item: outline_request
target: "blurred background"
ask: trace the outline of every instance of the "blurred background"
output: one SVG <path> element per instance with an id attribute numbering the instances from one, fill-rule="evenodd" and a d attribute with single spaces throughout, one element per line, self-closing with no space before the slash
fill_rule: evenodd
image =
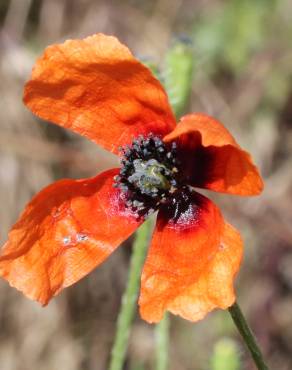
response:
<path id="1" fill-rule="evenodd" d="M 203 111 L 215 116 L 225 123 L 243 147 L 251 152 L 265 179 L 265 191 L 261 197 L 243 199 L 235 196 L 211 195 L 222 208 L 226 218 L 241 230 L 245 243 L 245 259 L 236 284 L 239 300 L 260 342 L 272 370 L 292 370 L 292 170 L 292 4 L 291 0 L 123 0 L 0 0 L 0 217 L 1 242 L 5 241 L 8 230 L 32 195 L 51 182 L 62 177 L 89 177 L 115 164 L 116 159 L 86 140 L 60 128 L 40 121 L 25 108 L 22 102 L 22 89 L 36 58 L 48 44 L 61 42 L 68 38 L 80 38 L 98 32 L 115 35 L 132 49 L 135 55 L 160 67 L 163 77 L 165 58 L 174 39 L 183 36 L 189 39 L 193 55 L 194 71 L 193 82 L 187 112 Z M 127 275 L 131 244 L 130 239 L 104 264 L 85 279 L 65 291 L 45 308 L 28 300 L 0 280 L 0 370 L 106 370 L 118 311 Z M 171 335 L 170 370 L 250 370 L 254 368 L 227 312 L 215 311 L 201 322 L 194 324 L 171 316 Z M 153 326 L 141 321 L 137 315 L 132 332 L 125 370 L 153 370 L 154 338 Z"/>

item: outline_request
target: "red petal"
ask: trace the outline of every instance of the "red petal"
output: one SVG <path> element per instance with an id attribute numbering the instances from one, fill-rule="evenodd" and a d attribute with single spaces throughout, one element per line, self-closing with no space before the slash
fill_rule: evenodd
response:
<path id="1" fill-rule="evenodd" d="M 179 141 L 180 150 L 185 173 L 188 181 L 191 185 L 216 191 L 221 192 L 240 195 L 258 195 L 263 189 L 263 182 L 257 168 L 253 163 L 251 156 L 245 151 L 241 149 L 227 129 L 217 120 L 204 114 L 192 114 L 184 117 L 174 130 L 163 139 L 167 142 L 174 141 Z"/>
<path id="2" fill-rule="evenodd" d="M 144 319 L 150 322 L 156 322 L 161 319 L 165 310 L 172 310 L 174 305 L 184 293 L 188 289 L 198 282 L 208 270 L 210 265 L 220 250 L 220 244 L 224 227 L 224 222 L 219 209 L 210 200 L 196 193 L 193 196 L 192 202 L 187 209 L 180 213 L 176 222 L 172 217 L 171 212 L 164 209 L 160 210 L 153 238 L 143 271 L 142 277 L 141 294 L 139 300 L 141 315 Z M 217 284 L 213 286 L 217 290 Z M 218 286 L 222 282 L 218 281 Z"/>
<path id="3" fill-rule="evenodd" d="M 165 92 L 158 80 L 154 78 L 149 69 L 144 66 L 134 58 L 130 51 L 115 38 L 101 34 L 97 34 L 82 40 L 69 40 L 62 44 L 49 46 L 43 55 L 35 64 L 30 81 L 26 85 L 24 93 L 24 102 L 32 112 L 41 118 L 70 129 L 94 141 L 110 151 L 116 152 L 119 146 L 129 143 L 140 134 L 147 134 L 151 132 L 160 135 L 164 135 L 171 131 L 176 124 Z"/>
<path id="4" fill-rule="evenodd" d="M 117 189 L 113 188 L 113 176 L 117 174 L 119 170 L 109 170 L 92 179 L 78 180 L 65 179 L 57 182 L 44 189 L 32 199 L 25 209 L 19 220 L 14 226 L 9 234 L 9 238 L 2 250 L 0 258 L 0 275 L 7 279 L 10 284 L 21 291 L 30 298 L 45 304 L 64 288 L 78 281 L 106 259 L 139 225 L 135 218 L 124 208 L 124 204 Z"/>
<path id="5" fill-rule="evenodd" d="M 226 309 L 232 305 L 235 301 L 235 297 L 233 283 L 235 276 L 239 269 L 242 258 L 242 241 L 239 232 L 230 225 L 226 223 L 224 229 L 221 239 L 221 243 L 220 248 L 214 257 L 196 282 L 188 287 L 178 296 L 171 303 L 168 309 L 173 313 L 191 321 L 196 321 L 202 319 L 207 313 L 216 308 Z"/>

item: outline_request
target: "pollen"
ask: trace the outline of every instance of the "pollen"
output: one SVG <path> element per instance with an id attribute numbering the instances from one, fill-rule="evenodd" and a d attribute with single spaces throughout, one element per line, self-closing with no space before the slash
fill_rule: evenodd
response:
<path id="1" fill-rule="evenodd" d="M 147 216 L 156 210 L 161 203 L 166 203 L 179 187 L 179 162 L 177 158 L 177 148 L 176 143 L 167 145 L 158 137 L 151 134 L 146 137 L 140 136 L 134 140 L 131 145 L 121 148 L 121 167 L 119 175 L 116 176 L 114 186 L 120 188 L 122 192 L 126 195 L 126 206 L 131 208 L 139 217 L 143 216 Z"/>

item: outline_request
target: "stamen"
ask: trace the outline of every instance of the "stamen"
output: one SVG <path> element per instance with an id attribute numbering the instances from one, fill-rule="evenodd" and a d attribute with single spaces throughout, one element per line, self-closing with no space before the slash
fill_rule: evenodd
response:
<path id="1" fill-rule="evenodd" d="M 144 217 L 155 211 L 161 203 L 165 203 L 175 193 L 179 186 L 178 175 L 179 164 L 177 159 L 175 142 L 168 146 L 158 137 L 151 134 L 146 137 L 140 136 L 132 142 L 132 145 L 120 149 L 121 153 L 121 167 L 119 175 L 115 176 L 115 180 L 114 187 L 118 187 L 126 196 L 126 206 L 131 208 L 138 217 Z"/>

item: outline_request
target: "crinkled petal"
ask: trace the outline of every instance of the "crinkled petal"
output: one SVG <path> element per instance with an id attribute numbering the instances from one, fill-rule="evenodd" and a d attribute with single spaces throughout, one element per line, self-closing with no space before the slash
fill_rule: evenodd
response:
<path id="1" fill-rule="evenodd" d="M 114 37 L 97 34 L 82 40 L 69 40 L 64 43 L 48 47 L 35 65 L 32 74 L 31 79 L 26 85 L 24 93 L 24 101 L 30 110 L 39 117 L 69 129 L 88 138 L 101 145 L 108 150 L 117 153 L 119 146 L 127 144 L 140 134 L 146 135 L 151 132 L 163 136 L 172 130 L 175 124 L 175 120 L 168 102 L 167 96 L 162 86 L 146 67 L 133 57 L 128 48 L 123 45 Z"/>
<path id="2" fill-rule="evenodd" d="M 229 132 L 220 122 L 209 116 L 200 113 L 198 114 L 191 114 L 183 117 L 181 121 L 173 131 L 164 138 L 165 142 L 178 141 L 181 160 L 186 179 L 193 186 L 209 189 L 214 191 L 240 195 L 258 195 L 263 189 L 263 182 L 257 168 L 254 164 L 250 155 L 239 146 Z"/>
<path id="3" fill-rule="evenodd" d="M 139 225 L 135 218 L 124 206 L 124 202 L 118 189 L 113 188 L 113 176 L 117 174 L 119 170 L 115 169 L 102 173 L 94 178 L 81 180 L 61 180 L 47 187 L 37 194 L 27 206 L 20 218 L 9 233 L 9 238 L 1 251 L 0 260 L 0 275 L 6 279 L 9 283 L 30 298 L 36 300 L 45 305 L 54 296 L 64 288 L 73 284 L 79 280 L 101 263 L 127 238 L 132 234 Z"/>
<path id="4" fill-rule="evenodd" d="M 192 321 L 196 321 L 204 318 L 207 313 L 216 308 L 226 309 L 232 305 L 235 301 L 235 297 L 233 283 L 235 276 L 238 271 L 242 258 L 242 253 L 243 247 L 241 238 L 239 232 L 229 224 L 225 223 L 223 234 L 222 234 L 220 247 L 213 259 L 206 267 L 204 271 L 196 282 L 187 288 L 170 303 L 169 307 L 169 311 L 186 319 Z"/>
<path id="5" fill-rule="evenodd" d="M 197 193 L 193 193 L 192 200 L 188 207 L 180 210 L 179 205 L 173 209 L 165 208 L 160 210 L 158 214 L 157 223 L 147 258 L 143 269 L 141 285 L 141 292 L 139 301 L 141 316 L 149 322 L 156 322 L 160 320 L 166 310 L 174 311 L 185 317 L 186 315 L 178 311 L 177 304 L 180 298 L 184 296 L 186 291 L 198 283 L 210 268 L 210 263 L 215 260 L 221 251 L 222 237 L 224 230 L 224 222 L 220 211 L 212 201 Z M 223 283 L 222 278 L 214 288 L 223 289 L 219 286 Z M 223 304 L 219 297 L 217 305 Z M 202 302 L 205 292 L 202 289 Z M 196 320 L 198 316 L 194 316 L 192 320 Z"/>

